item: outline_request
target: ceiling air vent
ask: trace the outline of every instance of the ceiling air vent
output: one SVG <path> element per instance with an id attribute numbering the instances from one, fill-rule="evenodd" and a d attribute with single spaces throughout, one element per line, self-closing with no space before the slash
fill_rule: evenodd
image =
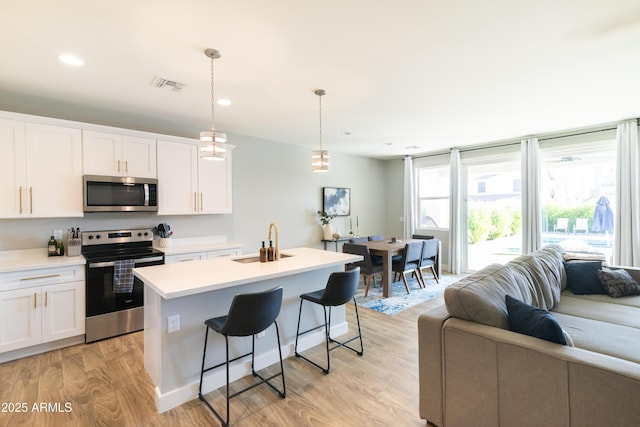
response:
<path id="1" fill-rule="evenodd" d="M 175 81 L 166 79 L 161 77 L 155 76 L 151 83 L 151 86 L 162 89 L 169 89 L 175 92 L 180 92 L 186 84 Z"/>

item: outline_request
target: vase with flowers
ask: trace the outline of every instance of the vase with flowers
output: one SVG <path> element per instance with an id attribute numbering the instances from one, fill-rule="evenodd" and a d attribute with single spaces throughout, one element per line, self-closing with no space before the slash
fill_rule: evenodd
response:
<path id="1" fill-rule="evenodd" d="M 330 214 L 325 211 L 317 211 L 317 214 L 320 218 L 323 227 L 324 235 L 323 240 L 333 240 L 334 238 L 332 228 L 330 223 L 332 219 L 338 216 L 334 214 Z"/>

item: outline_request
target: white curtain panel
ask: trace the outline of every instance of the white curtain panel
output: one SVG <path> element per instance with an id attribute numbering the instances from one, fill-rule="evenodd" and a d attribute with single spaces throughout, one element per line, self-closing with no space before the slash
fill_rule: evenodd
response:
<path id="1" fill-rule="evenodd" d="M 413 236 L 415 229 L 415 198 L 413 174 L 413 162 L 411 156 L 406 156 L 404 160 L 404 235 L 405 239 L 411 238 Z"/>
<path id="2" fill-rule="evenodd" d="M 462 197 L 463 197 L 462 190 L 461 164 L 460 151 L 455 148 L 451 150 L 450 161 L 450 190 L 449 194 L 450 212 L 450 216 L 449 259 L 449 269 L 451 273 L 458 274 L 462 272 L 463 245 L 467 244 L 462 231 L 465 230 L 464 221 Z"/>
<path id="3" fill-rule="evenodd" d="M 541 247 L 542 241 L 542 230 L 540 196 L 540 174 L 539 151 L 539 144 L 537 138 L 531 138 L 521 141 L 521 169 L 522 183 L 521 187 L 522 249 L 523 254 L 528 254 L 537 250 Z"/>
<path id="4" fill-rule="evenodd" d="M 613 261 L 614 265 L 633 266 L 640 266 L 640 226 L 639 175 L 638 170 L 640 166 L 638 140 L 638 128 L 637 121 L 633 121 L 619 124 L 617 128 L 616 193 L 617 207 L 614 213 L 614 248 Z"/>

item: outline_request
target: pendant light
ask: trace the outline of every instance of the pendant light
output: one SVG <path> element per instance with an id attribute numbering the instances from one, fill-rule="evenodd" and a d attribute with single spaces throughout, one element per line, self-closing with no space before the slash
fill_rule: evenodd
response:
<path id="1" fill-rule="evenodd" d="M 322 89 L 318 89 L 313 92 L 319 97 L 319 133 L 320 145 L 319 150 L 312 151 L 312 172 L 327 172 L 329 169 L 329 152 L 322 149 L 323 138 L 322 137 L 322 96 L 326 94 L 326 91 Z"/>
<path id="2" fill-rule="evenodd" d="M 199 157 L 203 159 L 212 160 L 225 160 L 227 157 L 226 134 L 215 129 L 214 121 L 215 115 L 214 80 L 214 60 L 220 58 L 221 56 L 220 52 L 215 49 L 207 48 L 204 53 L 211 61 L 211 128 L 212 129 L 200 132 Z"/>

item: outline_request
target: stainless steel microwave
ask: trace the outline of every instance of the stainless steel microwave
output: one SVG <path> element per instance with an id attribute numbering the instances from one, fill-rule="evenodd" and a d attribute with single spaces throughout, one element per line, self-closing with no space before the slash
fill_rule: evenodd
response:
<path id="1" fill-rule="evenodd" d="M 84 175 L 83 183 L 84 212 L 158 212 L 158 180 L 151 178 L 117 177 L 110 176 Z"/>

